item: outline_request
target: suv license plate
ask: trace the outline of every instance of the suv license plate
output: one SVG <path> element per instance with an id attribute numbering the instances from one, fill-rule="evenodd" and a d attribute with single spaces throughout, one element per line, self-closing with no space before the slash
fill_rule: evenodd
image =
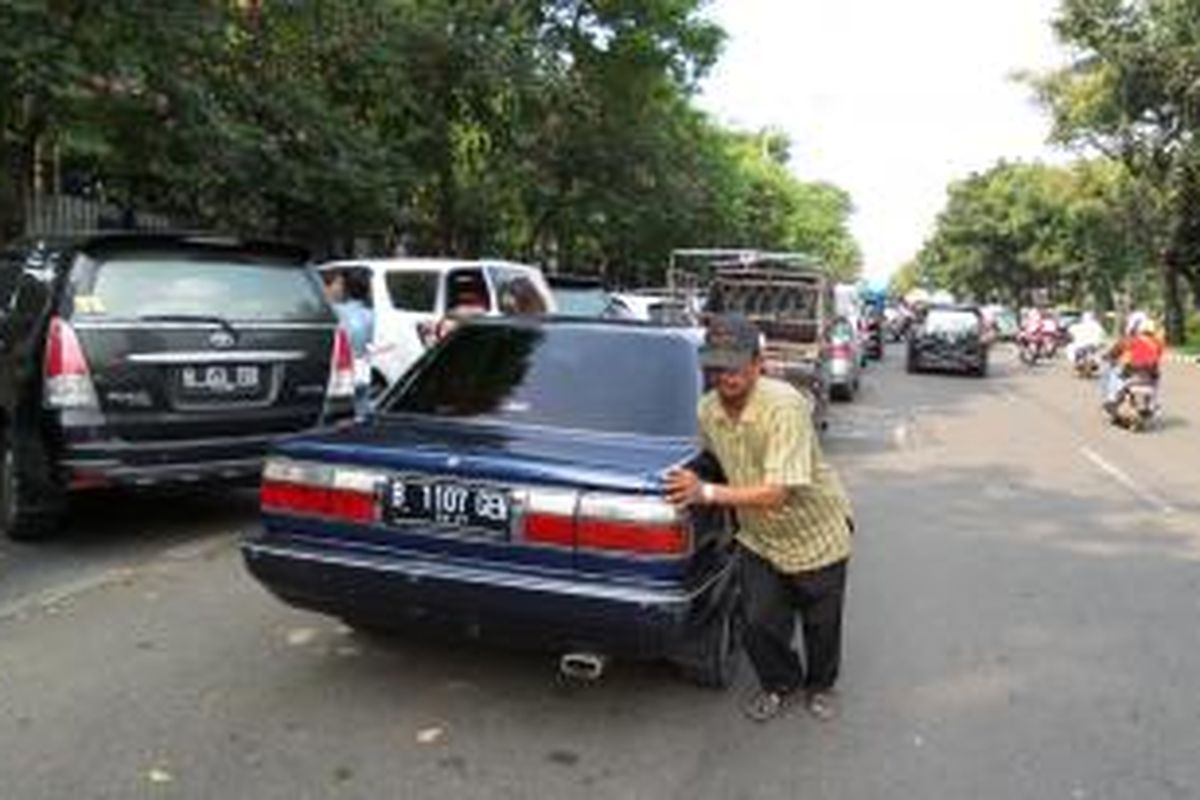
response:
<path id="1" fill-rule="evenodd" d="M 238 394 L 252 394 L 257 392 L 261 385 L 261 371 L 259 366 L 253 365 L 231 366 L 216 365 L 212 366 L 197 366 L 183 367 L 181 375 L 181 384 L 184 391 L 193 394 L 223 395 Z"/>

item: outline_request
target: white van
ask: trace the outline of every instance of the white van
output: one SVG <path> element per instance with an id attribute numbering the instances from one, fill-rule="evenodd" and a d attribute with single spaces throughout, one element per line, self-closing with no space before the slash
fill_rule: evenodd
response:
<path id="1" fill-rule="evenodd" d="M 400 377 L 434 341 L 436 323 L 467 298 L 484 307 L 488 316 L 507 314 L 511 285 L 523 281 L 533 285 L 539 296 L 545 313 L 555 313 L 553 297 L 540 269 L 529 265 L 500 261 L 475 261 L 427 258 L 341 260 L 322 264 L 317 269 L 322 273 L 334 271 L 365 272 L 362 278 L 369 281 L 375 320 L 373 370 L 389 385 Z"/>

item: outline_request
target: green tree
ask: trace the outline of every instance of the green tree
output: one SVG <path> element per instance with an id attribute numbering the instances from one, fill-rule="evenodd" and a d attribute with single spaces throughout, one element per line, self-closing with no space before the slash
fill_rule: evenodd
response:
<path id="1" fill-rule="evenodd" d="M 1190 233 L 1190 227 L 1180 224 L 1187 211 L 1180 186 L 1187 181 L 1193 152 L 1190 145 L 1200 120 L 1196 113 L 1200 92 L 1200 1 L 1190 0 L 1063 0 L 1054 23 L 1056 34 L 1077 56 L 1067 68 L 1030 77 L 1042 101 L 1053 116 L 1055 140 L 1101 153 L 1123 165 L 1130 178 L 1129 188 L 1136 199 L 1130 206 L 1134 228 L 1143 238 L 1141 249 L 1153 255 L 1170 337 L 1177 342 L 1183 333 L 1181 276 L 1195 272 L 1200 265 L 1184 260 L 1197 249 L 1177 237 Z"/>
<path id="2" fill-rule="evenodd" d="M 1122 303 L 1131 279 L 1152 254 L 1146 250 L 1146 240 L 1134 227 L 1138 198 L 1127 170 L 1119 163 L 1103 158 L 1060 167 L 1037 164 L 1003 163 L 951 185 L 947 205 L 938 218 L 935 231 L 918 256 L 912 279 L 980 299 L 1029 304 L 1037 291 L 1048 291 L 1055 303 L 1098 304 L 1110 308 Z"/>
<path id="3" fill-rule="evenodd" d="M 623 282 L 660 280 L 672 247 L 728 245 L 808 250 L 847 277 L 858 268 L 858 249 L 847 229 L 851 198 L 835 186 L 798 181 L 788 169 L 789 143 L 780 135 L 727 131 L 694 108 L 696 87 L 718 57 L 723 33 L 702 14 L 703 0 L 293 0 L 167 0 L 152 4 L 130 0 L 0 0 L 0 176 L 0 238 L 20 230 L 22 209 L 31 193 L 55 189 L 45 164 L 88 183 L 121 205 L 162 210 L 193 224 L 299 238 L 321 252 L 347 251 L 363 236 L 389 251 L 399 244 L 416 253 L 471 256 L 497 254 L 542 261 L 563 269 L 604 272 Z"/>

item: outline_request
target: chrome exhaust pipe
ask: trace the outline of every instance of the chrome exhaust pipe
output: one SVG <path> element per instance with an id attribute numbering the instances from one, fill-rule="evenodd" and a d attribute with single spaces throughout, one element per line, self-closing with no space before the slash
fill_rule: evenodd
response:
<path id="1" fill-rule="evenodd" d="M 559 662 L 559 672 L 564 677 L 575 681 L 591 683 L 596 681 L 603 675 L 607 662 L 607 656 L 591 653 L 574 652 L 562 655 Z"/>

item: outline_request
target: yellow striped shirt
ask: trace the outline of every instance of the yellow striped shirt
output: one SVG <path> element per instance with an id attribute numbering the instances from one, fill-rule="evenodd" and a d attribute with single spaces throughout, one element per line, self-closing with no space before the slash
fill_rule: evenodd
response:
<path id="1" fill-rule="evenodd" d="M 785 382 L 765 377 L 758 380 L 739 419 L 730 419 L 715 392 L 706 393 L 699 405 L 699 426 L 705 446 L 719 459 L 731 487 L 770 485 L 787 487 L 790 491 L 785 505 L 776 511 L 738 509 L 740 543 L 784 572 L 793 573 L 818 569 L 849 557 L 851 550 L 849 520 L 852 516 L 851 505 L 836 473 L 824 458 L 811 421 L 810 399 Z"/>

